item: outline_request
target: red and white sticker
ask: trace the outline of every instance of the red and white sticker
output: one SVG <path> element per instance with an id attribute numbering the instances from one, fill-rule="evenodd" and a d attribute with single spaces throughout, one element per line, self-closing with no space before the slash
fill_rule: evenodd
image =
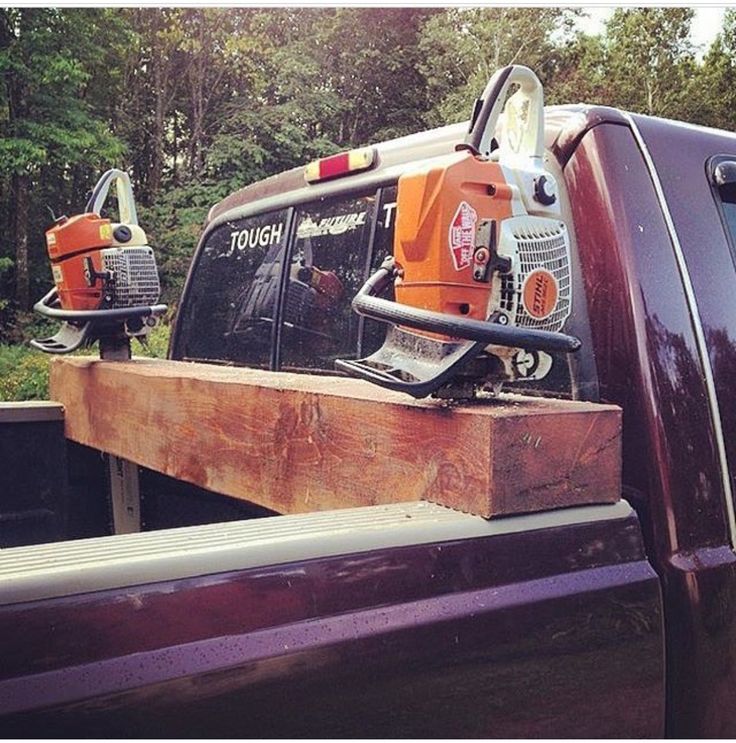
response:
<path id="1" fill-rule="evenodd" d="M 473 207 L 463 200 L 458 207 L 449 228 L 449 245 L 456 271 L 462 270 L 471 265 L 475 240 L 476 225 L 478 216 Z"/>

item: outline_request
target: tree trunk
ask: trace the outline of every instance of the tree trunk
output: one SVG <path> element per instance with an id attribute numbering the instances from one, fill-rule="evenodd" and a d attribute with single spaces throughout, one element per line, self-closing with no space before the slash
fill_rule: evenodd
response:
<path id="1" fill-rule="evenodd" d="M 172 182 L 174 187 L 179 186 L 179 172 L 178 168 L 179 146 L 179 130 L 178 117 L 175 117 L 173 125 L 172 158 Z"/>
<path id="2" fill-rule="evenodd" d="M 153 36 L 152 56 L 151 63 L 153 70 L 153 86 L 155 101 L 153 129 L 153 139 L 151 151 L 151 166 L 148 175 L 148 194 L 151 201 L 155 198 L 160 188 L 163 173 L 164 157 L 165 122 L 169 92 L 169 70 L 170 62 L 166 43 L 159 34 L 160 28 L 157 28 Z"/>
<path id="3" fill-rule="evenodd" d="M 24 311 L 30 309 L 30 284 L 28 246 L 28 226 L 30 177 L 27 172 L 15 172 L 12 177 L 11 183 L 12 201 L 11 205 L 13 226 L 13 234 L 15 241 L 15 299 L 19 308 Z M 28 92 L 21 75 L 9 75 L 7 84 L 8 102 L 8 132 L 17 137 L 17 124 L 31 117 L 28 107 Z M 25 8 L 19 16 L 19 37 L 27 33 L 31 27 L 35 10 Z"/>
<path id="4" fill-rule="evenodd" d="M 202 141 L 204 130 L 204 87 L 206 80 L 206 60 L 204 50 L 200 49 L 198 57 L 192 65 L 190 77 L 191 123 L 191 129 L 189 153 L 189 163 L 192 173 L 196 176 L 200 174 L 203 166 L 203 150 Z M 203 34 L 200 37 L 203 42 Z"/>
<path id="5" fill-rule="evenodd" d="M 30 282 L 28 258 L 28 220 L 30 179 L 27 174 L 15 174 L 13 178 L 13 188 L 15 204 L 15 289 L 15 299 L 20 309 L 24 311 L 30 309 Z"/>

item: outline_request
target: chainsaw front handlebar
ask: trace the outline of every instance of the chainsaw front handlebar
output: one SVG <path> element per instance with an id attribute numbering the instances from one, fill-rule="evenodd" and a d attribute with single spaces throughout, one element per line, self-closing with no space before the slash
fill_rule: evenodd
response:
<path id="1" fill-rule="evenodd" d="M 58 303 L 58 292 L 55 286 L 40 300 L 33 307 L 34 311 L 51 319 L 77 323 L 95 322 L 124 321 L 129 319 L 163 315 L 167 309 L 167 305 L 163 304 L 141 306 L 126 308 L 118 308 L 91 310 L 64 310 L 52 305 Z"/>
<path id="2" fill-rule="evenodd" d="M 358 314 L 380 321 L 455 338 L 500 346 L 549 352 L 571 353 L 580 349 L 582 343 L 577 337 L 555 332 L 502 325 L 496 323 L 451 315 L 405 305 L 378 297 L 394 280 L 395 274 L 389 260 L 369 278 L 353 300 L 352 307 Z"/>

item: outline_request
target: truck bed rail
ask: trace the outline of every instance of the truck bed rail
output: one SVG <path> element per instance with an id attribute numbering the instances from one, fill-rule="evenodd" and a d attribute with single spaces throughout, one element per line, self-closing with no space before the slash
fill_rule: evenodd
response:
<path id="1" fill-rule="evenodd" d="M 90 539 L 0 550 L 0 605 L 4 605 L 251 568 L 374 550 L 523 532 L 595 521 L 627 518 L 633 512 L 626 500 L 613 504 L 584 506 L 490 521 L 427 502 L 412 502 L 292 515 Z"/>

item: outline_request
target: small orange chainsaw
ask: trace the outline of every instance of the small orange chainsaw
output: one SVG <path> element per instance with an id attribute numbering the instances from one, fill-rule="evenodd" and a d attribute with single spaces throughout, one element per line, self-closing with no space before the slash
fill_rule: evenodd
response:
<path id="1" fill-rule="evenodd" d="M 365 359 L 336 361 L 337 367 L 374 383 L 421 397 L 431 394 L 466 397 L 481 389 L 496 391 L 504 380 L 543 378 L 552 366 L 551 353 L 577 351 L 581 341 L 560 331 L 571 311 L 570 238 L 560 210 L 555 178 L 544 166 L 542 87 L 534 73 L 524 66 L 506 66 L 491 78 L 482 98 L 477 102 L 469 133 L 453 154 L 430 158 L 399 177 L 393 252 L 353 299 L 356 313 L 390 324 L 382 348 Z M 396 302 L 378 296 L 394 284 Z M 497 125 L 502 114 L 504 125 L 497 141 Z"/>
<path id="2" fill-rule="evenodd" d="M 125 172 L 113 169 L 106 172 L 95 186 L 84 213 L 70 217 L 60 217 L 45 234 L 55 287 L 35 305 L 34 309 L 44 316 L 62 321 L 62 328 L 52 337 L 32 340 L 31 344 L 44 352 L 58 354 L 71 352 L 98 339 L 103 343 L 116 339 L 118 344 L 124 346 L 130 337 L 144 338 L 166 307 L 158 304 L 160 286 L 155 256 L 139 223 L 129 177 Z M 116 223 L 100 216 L 112 183 L 115 183 L 120 221 Z"/>

